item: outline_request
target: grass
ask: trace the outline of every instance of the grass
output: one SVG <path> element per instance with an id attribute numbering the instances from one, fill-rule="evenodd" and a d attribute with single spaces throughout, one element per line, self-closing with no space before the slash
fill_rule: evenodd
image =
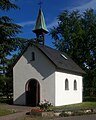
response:
<path id="1" fill-rule="evenodd" d="M 0 116 L 3 116 L 14 113 L 16 112 L 14 110 L 4 109 L 0 108 Z"/>
<path id="2" fill-rule="evenodd" d="M 17 111 L 10 109 L 3 107 L 6 106 L 6 104 L 11 104 L 12 102 L 12 98 L 10 99 L 8 99 L 4 97 L 5 98 L 1 97 L 0 98 L 0 116 L 3 116 L 15 113 Z M 4 105 L 5 106 L 3 106 L 3 105 Z"/>
<path id="3" fill-rule="evenodd" d="M 96 108 L 96 102 L 82 102 L 84 103 L 75 104 L 62 106 L 57 107 L 53 107 L 53 110 L 64 110 L 71 109 L 69 110 L 75 109 L 73 110 L 78 109 L 89 109 Z"/>

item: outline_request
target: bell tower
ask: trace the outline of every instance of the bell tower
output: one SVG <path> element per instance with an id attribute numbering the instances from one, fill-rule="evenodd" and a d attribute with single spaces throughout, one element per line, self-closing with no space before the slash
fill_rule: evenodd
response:
<path id="1" fill-rule="evenodd" d="M 45 42 L 44 38 L 45 34 L 49 33 L 48 32 L 48 30 L 46 26 L 44 16 L 42 11 L 41 6 L 40 6 L 38 15 L 36 23 L 34 28 L 33 31 L 36 35 L 36 42 L 37 44 L 40 43 L 44 45 L 44 40 Z"/>

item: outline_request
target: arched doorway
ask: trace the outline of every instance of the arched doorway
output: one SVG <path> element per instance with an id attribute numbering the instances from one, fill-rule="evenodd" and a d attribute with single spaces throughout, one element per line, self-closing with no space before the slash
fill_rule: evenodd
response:
<path id="1" fill-rule="evenodd" d="M 38 81 L 34 79 L 32 79 L 27 82 L 25 87 L 26 91 L 26 105 L 31 106 L 37 106 L 39 104 L 40 100 L 40 85 Z"/>

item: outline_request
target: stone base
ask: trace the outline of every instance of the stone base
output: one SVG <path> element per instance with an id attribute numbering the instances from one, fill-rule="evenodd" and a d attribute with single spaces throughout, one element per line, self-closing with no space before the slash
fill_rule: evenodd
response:
<path id="1" fill-rule="evenodd" d="M 31 112 L 30 115 L 32 116 L 36 116 L 49 117 L 53 117 L 54 116 L 54 112 Z"/>

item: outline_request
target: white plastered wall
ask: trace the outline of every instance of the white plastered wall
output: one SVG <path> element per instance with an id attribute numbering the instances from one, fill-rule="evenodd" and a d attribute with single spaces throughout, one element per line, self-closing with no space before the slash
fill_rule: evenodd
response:
<path id="1" fill-rule="evenodd" d="M 82 101 L 82 76 L 81 76 L 70 74 L 65 73 L 61 72 L 55 72 L 55 106 L 59 106 L 71 104 L 77 103 L 81 103 Z M 67 78 L 69 82 L 69 90 L 65 90 L 65 79 Z M 77 90 L 74 90 L 74 80 L 78 81 L 77 82 Z"/>
<path id="2" fill-rule="evenodd" d="M 31 48 L 30 46 L 27 50 L 21 57 L 16 64 L 13 69 L 13 86 L 14 94 L 13 98 L 14 104 L 25 105 L 26 103 L 25 86 L 28 81 L 28 80 L 33 79 L 35 79 L 39 81 L 40 85 L 40 101 L 43 101 L 45 99 L 49 101 L 54 105 L 55 105 L 55 67 L 45 55 L 37 48 L 33 46 Z M 31 59 L 31 55 L 33 51 L 35 54 L 35 61 L 30 61 Z"/>

